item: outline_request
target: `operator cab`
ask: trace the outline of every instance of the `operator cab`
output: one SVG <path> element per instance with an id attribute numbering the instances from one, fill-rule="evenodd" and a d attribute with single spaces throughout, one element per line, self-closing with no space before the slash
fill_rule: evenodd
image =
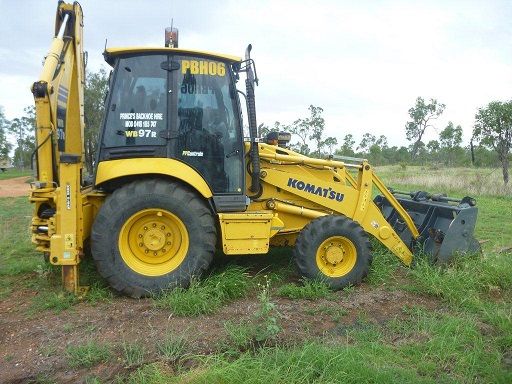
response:
<path id="1" fill-rule="evenodd" d="M 215 196 L 225 196 L 224 201 L 230 195 L 245 205 L 245 191 L 241 111 L 235 83 L 236 77 L 233 68 L 241 59 L 235 57 L 170 48 L 135 48 L 131 49 L 108 49 L 104 54 L 106 60 L 113 68 L 98 158 L 98 162 L 130 158 L 173 158 L 185 163 L 193 168 L 204 178 Z M 238 205 L 231 210 L 242 208 Z"/>

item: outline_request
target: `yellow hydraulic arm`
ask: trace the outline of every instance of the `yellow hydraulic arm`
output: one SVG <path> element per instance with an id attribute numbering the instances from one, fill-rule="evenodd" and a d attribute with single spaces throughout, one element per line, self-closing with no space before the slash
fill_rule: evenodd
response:
<path id="1" fill-rule="evenodd" d="M 365 159 L 359 164 L 349 164 L 334 160 L 310 158 L 281 148 L 281 154 L 275 152 L 275 147 L 260 143 L 260 158 L 267 160 L 269 166 L 262 166 L 262 173 L 263 181 L 324 207 L 331 212 L 340 213 L 356 221 L 363 227 L 365 231 L 373 235 L 407 265 L 411 264 L 413 255 L 411 251 L 386 220 L 379 209 L 374 203 L 372 198 L 374 186 L 386 198 L 410 230 L 414 240 L 420 236 L 413 221 L 409 215 L 374 172 L 372 168 Z M 348 184 L 321 181 L 312 175 L 300 170 L 293 172 L 289 170 L 282 170 L 280 166 L 286 164 L 305 165 L 334 170 L 344 170 L 349 167 L 358 170 L 358 176 L 357 180 L 345 171 L 334 174 L 346 178 Z M 267 207 L 274 210 L 314 218 L 327 214 L 322 211 L 289 205 L 283 202 L 278 202 L 271 199 Z M 312 187 L 321 185 L 345 196 L 341 204 L 333 200 L 311 193 L 305 185 Z"/>
<path id="2" fill-rule="evenodd" d="M 61 1 L 58 5 L 55 26 L 55 34 L 49 52 L 45 58 L 40 78 L 31 86 L 35 101 L 36 121 L 36 152 L 37 171 L 36 180 L 32 184 L 30 200 L 35 205 L 32 223 L 32 241 L 36 244 L 39 251 L 45 252 L 52 264 L 62 266 L 63 280 L 66 290 L 78 292 L 78 276 L 77 265 L 80 261 L 84 234 L 83 228 L 81 184 L 81 177 L 84 141 L 84 121 L 83 102 L 85 67 L 83 47 L 83 14 L 79 3 L 68 4 Z"/>

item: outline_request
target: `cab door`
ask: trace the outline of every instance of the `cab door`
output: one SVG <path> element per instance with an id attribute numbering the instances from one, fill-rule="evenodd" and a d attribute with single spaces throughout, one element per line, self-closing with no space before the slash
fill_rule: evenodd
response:
<path id="1" fill-rule="evenodd" d="M 173 131 L 173 142 L 171 155 L 195 168 L 205 179 L 214 193 L 214 201 L 218 211 L 244 211 L 246 206 L 243 154 L 243 142 L 238 97 L 234 83 L 234 79 L 229 63 L 209 58 L 184 55 L 172 55 L 171 60 L 173 68 L 180 68 L 172 71 L 173 90 L 169 108 L 171 115 Z"/>

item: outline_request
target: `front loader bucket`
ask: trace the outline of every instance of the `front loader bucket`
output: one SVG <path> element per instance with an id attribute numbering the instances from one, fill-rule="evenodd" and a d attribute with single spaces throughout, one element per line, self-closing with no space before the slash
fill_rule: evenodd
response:
<path id="1" fill-rule="evenodd" d="M 440 195 L 433 195 L 422 191 L 409 193 L 390 190 L 398 202 L 403 206 L 410 216 L 419 232 L 420 238 L 414 239 L 410 230 L 386 198 L 380 195 L 376 197 L 374 201 L 381 210 L 384 216 L 396 232 L 411 250 L 420 250 L 429 256 L 431 262 L 439 264 L 447 263 L 457 254 L 480 252 L 480 245 L 474 237 L 474 230 L 476 222 L 478 209 L 475 200 L 469 197 L 459 200 Z"/>

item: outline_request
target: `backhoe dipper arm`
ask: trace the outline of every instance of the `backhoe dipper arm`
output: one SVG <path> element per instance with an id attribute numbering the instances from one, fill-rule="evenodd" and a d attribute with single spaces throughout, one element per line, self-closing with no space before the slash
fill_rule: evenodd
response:
<path id="1" fill-rule="evenodd" d="M 84 115 L 83 110 L 83 96 L 85 71 L 83 47 L 83 17 L 81 7 L 78 2 L 71 4 L 59 2 L 55 24 L 56 35 L 53 39 L 50 49 L 45 59 L 39 81 L 35 82 L 32 87 L 36 110 L 36 140 L 37 180 L 42 183 L 52 184 L 54 182 L 60 184 L 58 173 L 60 162 L 59 152 L 79 156 L 83 154 Z"/>

